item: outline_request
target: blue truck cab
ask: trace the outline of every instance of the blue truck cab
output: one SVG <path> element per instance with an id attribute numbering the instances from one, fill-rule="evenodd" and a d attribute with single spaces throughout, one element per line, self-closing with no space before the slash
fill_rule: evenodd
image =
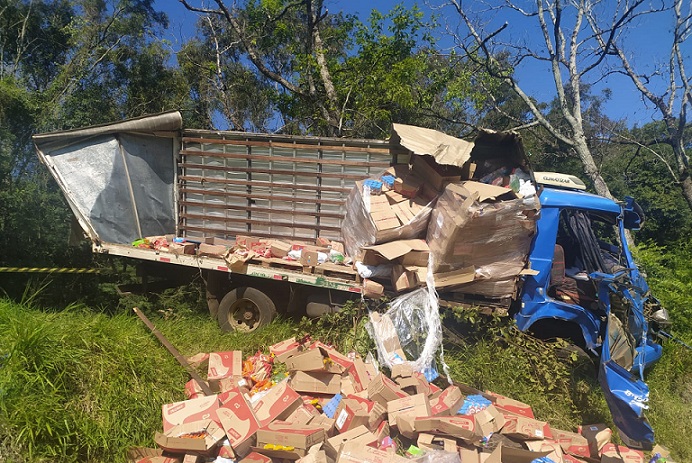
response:
<path id="1" fill-rule="evenodd" d="M 662 346 L 651 339 L 646 315 L 659 306 L 650 293 L 647 283 L 637 267 L 627 243 L 626 230 L 639 228 L 643 218 L 632 197 L 622 203 L 583 191 L 582 183 L 576 179 L 577 183 L 568 182 L 566 187 L 544 186 L 539 191 L 541 211 L 529 256 L 532 274 L 525 276 L 521 296 L 513 314 L 519 329 L 532 332 L 542 337 L 568 337 L 585 350 L 599 357 L 599 380 L 615 422 L 624 441 L 633 446 L 650 449 L 654 441 L 653 431 L 643 414 L 648 400 L 648 389 L 643 380 L 644 370 L 662 356 Z"/>

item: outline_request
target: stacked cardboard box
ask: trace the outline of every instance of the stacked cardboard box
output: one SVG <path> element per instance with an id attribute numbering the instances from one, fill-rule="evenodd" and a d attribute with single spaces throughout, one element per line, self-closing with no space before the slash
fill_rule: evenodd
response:
<path id="1" fill-rule="evenodd" d="M 461 287 L 462 291 L 494 297 L 510 297 L 514 291 L 516 279 L 524 268 L 532 239 L 536 229 L 536 218 L 540 207 L 537 197 L 518 198 L 512 189 L 468 181 L 458 184 L 448 184 L 434 208 L 427 236 L 433 258 L 434 270 L 442 274 L 459 269 L 473 269 L 475 283 L 471 282 Z"/>
<path id="2" fill-rule="evenodd" d="M 260 381 L 246 370 L 239 378 L 247 383 L 243 388 L 222 380 L 237 375 L 238 351 L 223 352 L 201 357 L 209 360 L 208 371 L 221 392 L 163 406 L 163 432 L 156 433 L 155 440 L 160 449 L 134 449 L 128 454 L 131 461 L 139 463 L 200 463 L 218 457 L 245 463 L 267 463 L 289 461 L 304 463 L 405 462 L 404 450 L 416 447 L 423 456 L 432 451 L 438 459 L 448 454 L 458 455 L 461 461 L 506 463 L 529 462 L 541 458 L 557 463 L 624 461 L 634 463 L 644 463 L 643 452 L 610 443 L 611 431 L 603 425 L 587 425 L 574 432 L 557 429 L 535 418 L 530 405 L 488 391 L 482 392 L 459 382 L 441 389 L 403 363 L 393 366 L 390 377 L 353 355 L 344 355 L 324 343 L 290 339 L 270 347 L 271 357 L 259 353 L 247 359 L 246 365 L 264 361 L 267 365 L 283 363 L 288 376 L 277 382 Z M 489 438 L 501 442 L 497 447 L 485 444 Z"/>

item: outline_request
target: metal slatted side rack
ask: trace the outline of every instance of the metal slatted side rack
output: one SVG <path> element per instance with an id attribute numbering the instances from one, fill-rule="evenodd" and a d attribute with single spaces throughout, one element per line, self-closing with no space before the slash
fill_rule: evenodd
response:
<path id="1" fill-rule="evenodd" d="M 319 236 L 340 240 L 346 199 L 356 181 L 381 172 L 392 163 L 388 142 L 376 140 L 360 140 L 259 134 L 186 130 L 183 137 L 180 155 L 179 202 L 179 232 L 182 236 L 231 238 L 242 234 L 265 238 L 281 238 L 289 240 L 313 241 Z"/>

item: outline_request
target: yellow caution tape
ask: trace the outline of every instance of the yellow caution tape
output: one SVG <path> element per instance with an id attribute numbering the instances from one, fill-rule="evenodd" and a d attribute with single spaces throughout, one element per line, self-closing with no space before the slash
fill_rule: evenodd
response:
<path id="1" fill-rule="evenodd" d="M 0 273 L 58 273 L 81 274 L 99 273 L 100 271 L 97 269 L 83 268 L 42 268 L 20 267 L 0 267 Z"/>

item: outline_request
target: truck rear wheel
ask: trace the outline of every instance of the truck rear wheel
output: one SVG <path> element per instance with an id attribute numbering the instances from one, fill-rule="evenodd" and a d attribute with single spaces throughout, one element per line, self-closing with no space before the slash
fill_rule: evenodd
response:
<path id="1" fill-rule="evenodd" d="M 257 289 L 252 287 L 241 287 L 234 289 L 224 296 L 219 304 L 218 311 L 218 321 L 220 328 L 224 331 L 229 331 L 252 332 L 263 326 L 267 325 L 272 321 L 276 314 L 276 308 L 274 303 L 269 296 Z"/>

